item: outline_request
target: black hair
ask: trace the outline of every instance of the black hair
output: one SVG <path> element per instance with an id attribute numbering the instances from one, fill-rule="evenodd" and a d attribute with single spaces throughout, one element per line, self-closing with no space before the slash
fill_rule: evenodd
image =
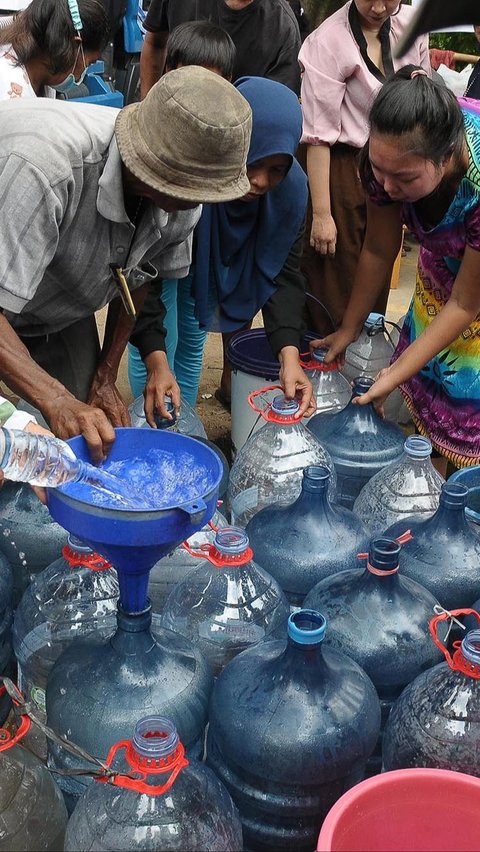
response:
<path id="1" fill-rule="evenodd" d="M 16 14 L 12 22 L 6 27 L 0 29 L 0 44 L 11 44 L 18 58 L 18 64 L 25 66 L 29 61 L 43 55 L 48 63 L 49 71 L 53 74 L 71 70 L 74 66 L 78 51 L 79 42 L 75 40 L 76 34 L 67 0 L 33 0 L 24 10 Z M 104 6 L 100 0 L 77 0 L 83 26 L 79 34 L 85 51 L 103 51 L 108 39 L 109 25 Z"/>
<path id="2" fill-rule="evenodd" d="M 419 156 L 439 166 L 450 153 L 459 157 L 464 140 L 464 129 L 462 113 L 457 100 L 452 91 L 429 78 L 421 68 L 408 64 L 385 82 L 374 102 L 369 114 L 370 133 L 402 138 L 402 144 Z M 414 71 L 422 72 L 412 77 Z"/>
<path id="3" fill-rule="evenodd" d="M 234 43 L 229 34 L 219 26 L 208 21 L 193 21 L 176 26 L 169 35 L 167 43 L 166 66 L 167 70 L 173 70 L 180 66 L 193 65 L 219 69 L 224 77 L 229 80 L 232 78 L 236 51 Z"/>

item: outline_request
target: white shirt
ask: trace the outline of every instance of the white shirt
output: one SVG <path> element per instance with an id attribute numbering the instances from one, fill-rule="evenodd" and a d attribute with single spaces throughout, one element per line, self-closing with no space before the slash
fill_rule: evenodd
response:
<path id="1" fill-rule="evenodd" d="M 27 72 L 24 66 L 19 63 L 15 52 L 11 45 L 0 45 L 0 100 L 37 97 L 29 79 Z M 43 95 L 44 97 L 55 98 L 56 94 L 55 90 L 45 85 Z"/>

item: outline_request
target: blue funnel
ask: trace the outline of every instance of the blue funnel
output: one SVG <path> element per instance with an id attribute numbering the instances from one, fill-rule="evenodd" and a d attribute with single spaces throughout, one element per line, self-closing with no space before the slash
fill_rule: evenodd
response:
<path id="1" fill-rule="evenodd" d="M 207 445 L 186 436 L 161 430 L 143 430 L 132 428 L 116 429 L 116 439 L 108 458 L 108 463 L 145 456 L 150 449 L 163 450 L 173 454 L 185 453 L 191 456 L 191 464 L 203 468 L 203 486 L 192 484 L 191 493 L 181 493 L 181 505 L 175 502 L 157 511 L 111 509 L 85 502 L 75 497 L 75 484 L 71 483 L 60 489 L 48 489 L 48 507 L 53 518 L 63 527 L 112 562 L 118 573 L 121 605 L 124 611 L 131 613 L 144 611 L 147 604 L 148 573 L 154 564 L 208 522 L 215 511 L 219 485 L 223 472 L 219 458 Z M 83 437 L 77 437 L 68 441 L 75 455 L 82 460 L 90 461 L 89 450 Z"/>

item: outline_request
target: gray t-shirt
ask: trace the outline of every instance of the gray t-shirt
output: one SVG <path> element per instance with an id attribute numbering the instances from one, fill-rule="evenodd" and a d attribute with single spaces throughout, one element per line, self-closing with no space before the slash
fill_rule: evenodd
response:
<path id="1" fill-rule="evenodd" d="M 157 271 L 162 277 L 185 277 L 191 261 L 191 234 L 201 212 L 201 207 L 169 214 L 147 201 L 129 253 L 134 229 L 125 211 L 120 158 L 114 135 L 116 109 L 94 105 L 31 99 L 22 101 L 0 103 L 0 306 L 17 333 L 28 336 L 54 333 L 95 312 L 118 295 L 109 264 L 124 266 L 129 251 L 126 272 L 131 288 L 135 289 Z"/>

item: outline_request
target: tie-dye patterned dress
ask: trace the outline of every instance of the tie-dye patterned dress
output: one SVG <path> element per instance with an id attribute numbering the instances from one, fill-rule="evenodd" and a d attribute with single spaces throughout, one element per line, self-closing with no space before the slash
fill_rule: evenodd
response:
<path id="1" fill-rule="evenodd" d="M 478 101 L 460 99 L 469 153 L 468 169 L 449 208 L 441 222 L 433 229 L 425 231 L 417 219 L 413 204 L 403 204 L 403 218 L 410 231 L 419 239 L 420 247 L 415 292 L 405 320 L 393 361 L 423 332 L 449 299 L 466 245 L 480 252 L 480 106 Z M 459 467 L 480 464 L 480 316 L 449 347 L 438 354 L 417 374 L 407 381 L 401 388 L 414 422 L 420 433 L 429 437 L 436 450 Z M 377 192 L 370 183 L 368 189 L 374 202 L 385 203 L 385 195 L 377 183 Z M 480 293 L 480 275 L 478 285 Z"/>

